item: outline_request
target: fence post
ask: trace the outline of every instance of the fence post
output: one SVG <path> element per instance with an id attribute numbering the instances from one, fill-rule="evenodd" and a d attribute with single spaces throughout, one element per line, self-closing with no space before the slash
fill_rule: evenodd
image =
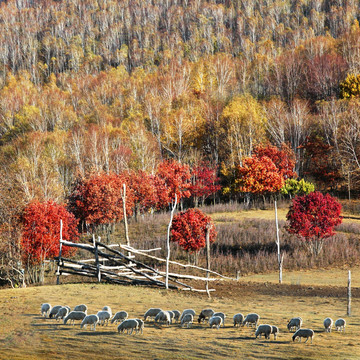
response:
<path id="1" fill-rule="evenodd" d="M 99 259 L 98 252 L 98 243 L 95 242 L 95 259 L 97 271 L 97 276 L 98 282 L 101 282 L 101 275 Z M 98 242 L 100 242 L 101 238 L 99 236 L 98 238 Z"/>
<path id="2" fill-rule="evenodd" d="M 348 274 L 348 280 L 347 297 L 347 315 L 350 316 L 351 314 L 351 272 L 349 269 Z"/>
<path id="3" fill-rule="evenodd" d="M 165 284 L 165 288 L 168 289 L 169 288 L 168 284 L 169 278 L 169 271 L 170 251 L 170 231 L 174 214 L 177 204 L 177 195 L 175 192 L 175 197 L 174 202 L 172 205 L 172 207 L 170 219 L 167 231 L 167 237 L 166 248 L 167 252 L 166 261 L 166 267 Z"/>
<path id="4" fill-rule="evenodd" d="M 209 241 L 210 235 L 210 224 L 207 224 L 206 229 L 206 259 L 207 265 L 206 278 L 207 278 L 206 283 L 206 291 L 209 298 L 211 298 L 210 292 L 209 289 L 209 282 L 208 277 L 209 279 L 210 261 L 210 239 Z"/>
<path id="5" fill-rule="evenodd" d="M 57 274 L 57 279 L 56 284 L 59 285 L 60 283 L 60 264 L 62 253 L 62 233 L 63 223 L 61 219 L 60 221 L 60 232 L 59 249 L 58 264 L 57 269 L 56 276 Z"/>

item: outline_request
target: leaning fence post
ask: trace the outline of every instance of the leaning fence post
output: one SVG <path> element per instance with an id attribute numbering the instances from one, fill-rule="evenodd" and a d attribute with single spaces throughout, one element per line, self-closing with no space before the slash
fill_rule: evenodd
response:
<path id="1" fill-rule="evenodd" d="M 349 269 L 348 274 L 348 280 L 347 297 L 347 315 L 350 316 L 351 314 L 351 272 Z"/>
<path id="2" fill-rule="evenodd" d="M 56 284 L 59 285 L 60 283 L 60 264 L 62 253 L 62 235 L 63 223 L 61 219 L 60 221 L 60 232 L 59 249 L 58 263 L 56 275 L 57 275 L 57 280 Z"/>

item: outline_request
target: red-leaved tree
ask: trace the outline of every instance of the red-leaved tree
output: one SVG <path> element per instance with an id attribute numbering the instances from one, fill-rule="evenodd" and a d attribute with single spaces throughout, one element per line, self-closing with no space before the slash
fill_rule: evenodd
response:
<path id="1" fill-rule="evenodd" d="M 213 167 L 206 163 L 203 163 L 198 166 L 194 167 L 191 172 L 191 185 L 189 189 L 194 199 L 195 206 L 198 206 L 198 200 L 201 199 L 203 205 L 205 200 L 205 199 L 216 192 L 222 188 L 218 183 L 220 179 L 216 176 L 217 169 Z"/>
<path id="2" fill-rule="evenodd" d="M 201 210 L 191 208 L 174 216 L 171 227 L 171 240 L 178 243 L 184 250 L 191 252 L 197 252 L 206 245 L 206 229 L 209 228 L 209 241 L 214 242 L 217 235 L 214 225 L 210 217 L 205 215 Z"/>
<path id="3" fill-rule="evenodd" d="M 184 197 L 189 197 L 191 194 L 189 190 L 190 186 L 190 181 L 191 175 L 189 166 L 185 164 L 182 164 L 174 160 L 165 160 L 158 165 L 157 172 L 157 176 L 165 182 L 166 187 L 168 190 L 168 194 L 169 203 L 175 198 L 175 194 L 177 195 L 177 199 L 179 200 Z"/>
<path id="4" fill-rule="evenodd" d="M 260 145 L 256 146 L 252 154 L 258 158 L 261 158 L 265 156 L 271 159 L 284 179 L 285 180 L 291 178 L 298 177 L 294 170 L 295 166 L 295 155 L 293 151 L 290 147 L 285 144 L 282 144 L 280 149 L 277 147 L 269 144 L 267 145 Z"/>
<path id="5" fill-rule="evenodd" d="M 305 242 L 312 254 L 318 255 L 321 252 L 324 240 L 335 234 L 334 233 L 334 227 L 342 223 L 341 210 L 341 204 L 333 197 L 328 194 L 324 195 L 319 192 L 314 192 L 303 196 L 299 196 L 294 199 L 287 215 L 287 219 L 288 223 L 286 228 L 289 233 L 295 234 L 305 241 Z"/>
<path id="6" fill-rule="evenodd" d="M 127 174 L 117 174 L 95 173 L 86 178 L 78 179 L 69 198 L 69 207 L 76 217 L 86 224 L 95 227 L 102 225 L 108 225 L 113 224 L 122 220 L 124 216 L 123 208 L 123 204 L 121 196 L 124 182 L 128 189 L 126 195 L 126 212 L 128 216 L 132 215 L 134 204 L 134 193 L 128 185 L 128 178 Z"/>
<path id="7" fill-rule="evenodd" d="M 78 221 L 73 214 L 67 211 L 65 205 L 60 205 L 50 200 L 46 202 L 35 201 L 29 204 L 24 210 L 22 218 L 23 230 L 21 240 L 21 245 L 24 263 L 26 266 L 30 277 L 30 281 L 37 282 L 38 280 L 43 281 L 44 272 L 43 274 L 44 267 L 40 266 L 40 278 L 39 275 L 39 265 L 43 265 L 45 258 L 51 258 L 58 255 L 60 234 L 60 219 L 63 222 L 62 237 L 65 240 L 77 241 L 78 237 L 78 233 L 77 229 Z M 73 252 L 73 248 L 63 247 L 63 255 L 67 256 Z"/>
<path id="8" fill-rule="evenodd" d="M 236 187 L 239 191 L 252 193 L 258 195 L 265 195 L 265 194 L 278 192 L 284 186 L 284 178 L 272 160 L 266 156 L 259 157 L 255 156 L 243 159 L 243 165 L 237 168 L 238 176 L 236 180 Z"/>

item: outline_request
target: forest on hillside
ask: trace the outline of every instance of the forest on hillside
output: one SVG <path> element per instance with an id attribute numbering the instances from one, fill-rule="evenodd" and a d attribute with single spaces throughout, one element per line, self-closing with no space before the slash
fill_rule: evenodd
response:
<path id="1" fill-rule="evenodd" d="M 245 157 L 251 156 L 258 145 L 272 144 L 280 149 L 285 143 L 295 156 L 295 170 L 298 176 L 314 183 L 318 189 L 351 197 L 359 192 L 360 150 L 360 26 L 360 2 L 353 0 L 165 0 L 125 0 L 121 1 L 95 0 L 7 0 L 0 3 L 0 218 L 2 245 L 18 247 L 19 217 L 26 206 L 35 201 L 68 202 L 78 179 L 88 179 L 96 173 L 116 174 L 141 171 L 152 176 L 164 160 L 173 159 L 193 169 L 204 163 L 215 170 L 222 188 L 231 189 L 234 173 Z M 220 190 L 216 195 L 216 200 L 240 199 L 241 195 Z"/>

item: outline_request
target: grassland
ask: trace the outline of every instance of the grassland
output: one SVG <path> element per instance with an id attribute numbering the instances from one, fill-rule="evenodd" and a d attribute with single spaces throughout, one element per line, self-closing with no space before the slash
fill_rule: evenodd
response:
<path id="1" fill-rule="evenodd" d="M 134 287 L 126 287 L 103 284 L 69 284 L 58 286 L 33 287 L 24 289 L 5 289 L 0 291 L 0 359 L 83 359 L 87 358 L 110 359 L 213 359 L 228 358 L 251 359 L 359 359 L 360 349 L 358 338 L 360 326 L 359 298 L 353 300 L 354 314 L 350 317 L 345 316 L 346 299 L 327 296 L 291 296 L 277 295 L 276 286 L 266 294 L 242 282 L 221 284 L 232 291 L 225 294 L 217 293 L 213 299 L 182 292 Z M 117 334 L 115 325 L 98 327 L 96 332 L 81 330 L 78 324 L 74 327 L 58 323 L 54 320 L 42 318 L 39 313 L 42 302 L 49 302 L 53 305 L 66 303 L 72 307 L 80 303 L 87 303 L 90 313 L 94 313 L 106 305 L 112 306 L 113 311 L 126 310 L 131 317 L 141 317 L 148 307 L 157 306 L 166 309 L 178 309 L 193 308 L 198 312 L 203 308 L 208 307 L 225 312 L 229 318 L 225 327 L 218 330 L 196 324 L 190 329 L 183 329 L 174 324 L 169 327 L 146 323 L 143 335 L 130 336 Z M 261 322 L 279 325 L 281 332 L 277 341 L 255 340 L 253 328 L 232 328 L 231 317 L 238 312 L 247 313 L 254 311 L 261 315 Z M 287 320 L 294 315 L 301 315 L 304 320 L 304 325 L 314 329 L 315 333 L 313 344 L 295 343 L 291 342 L 291 334 L 286 329 Z M 323 332 L 322 321 L 327 316 L 334 318 L 345 317 L 348 322 L 346 333 L 333 332 L 329 334 Z"/>

